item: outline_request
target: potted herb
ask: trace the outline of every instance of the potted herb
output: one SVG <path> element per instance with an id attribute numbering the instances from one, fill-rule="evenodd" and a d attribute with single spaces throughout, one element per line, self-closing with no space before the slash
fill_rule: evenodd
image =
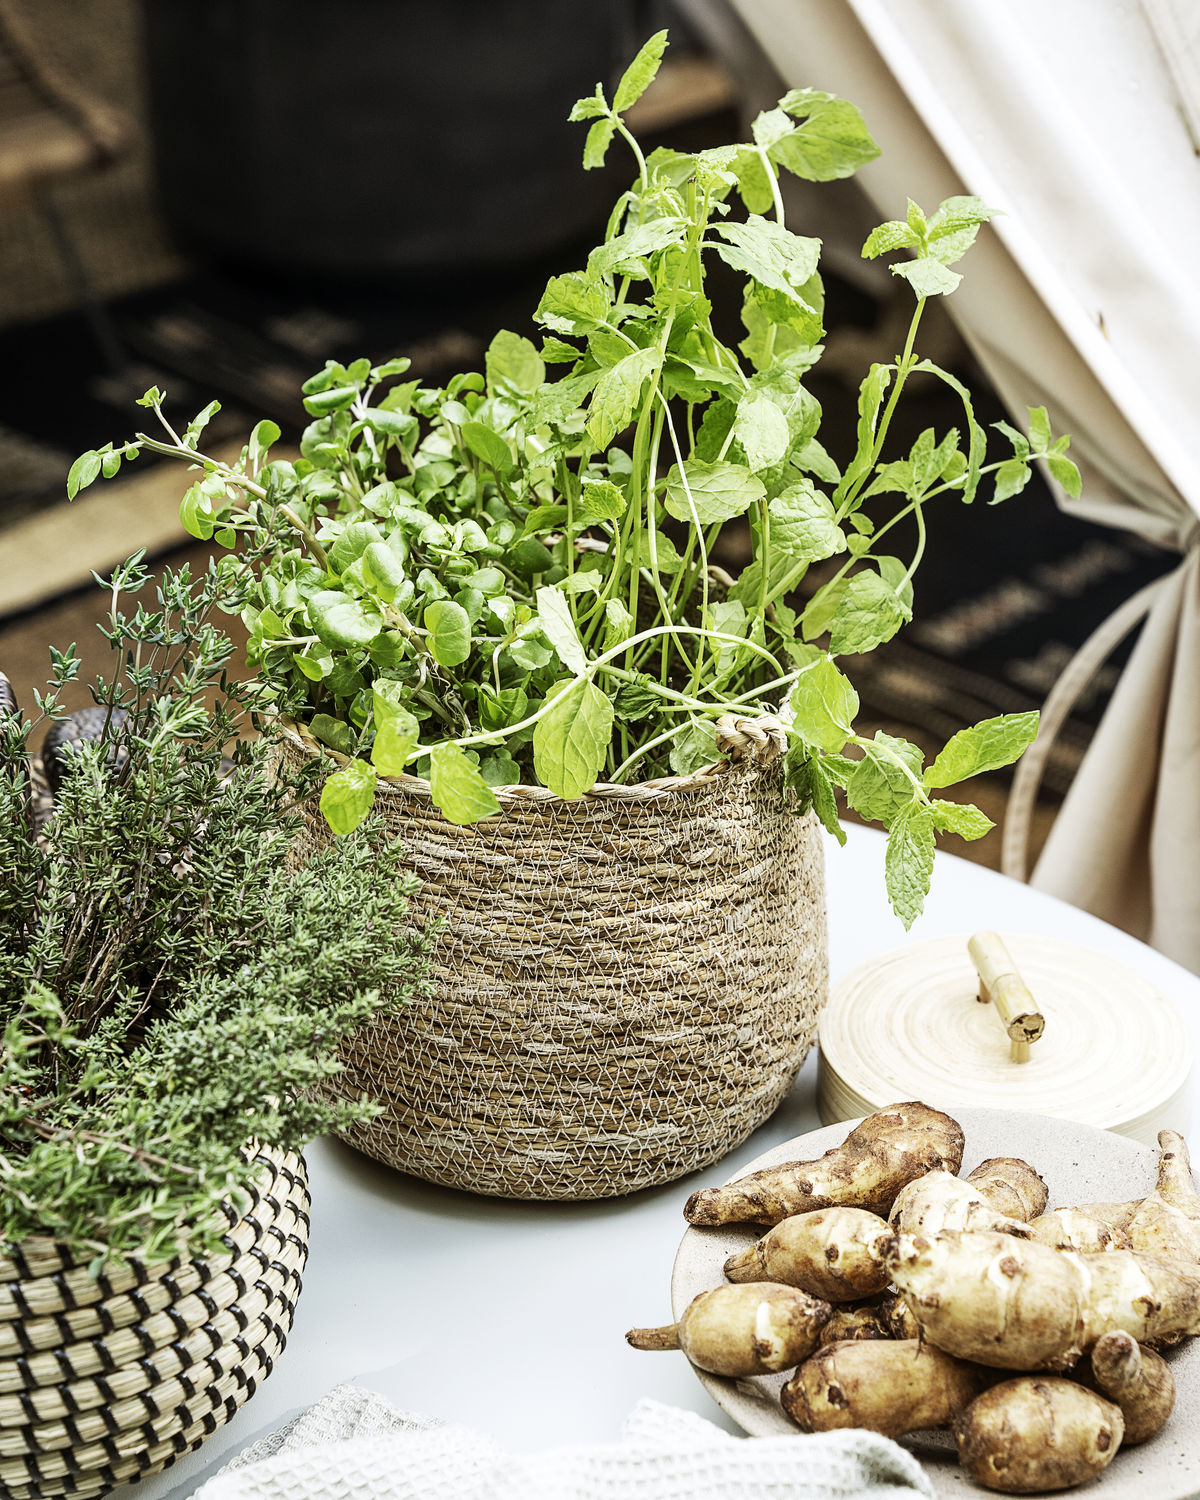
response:
<path id="1" fill-rule="evenodd" d="M 201 471 L 180 512 L 193 535 L 266 548 L 246 618 L 262 696 L 294 719 L 293 750 L 334 760 L 319 806 L 335 835 L 349 833 L 379 798 L 446 923 L 438 1005 L 362 1057 L 363 1077 L 385 1073 L 394 1140 L 355 1136 L 376 1153 L 432 1176 L 501 1191 L 574 1194 L 642 1185 L 708 1160 L 746 1133 L 785 1091 L 811 1037 L 825 981 L 820 852 L 810 811 L 840 840 L 836 797 L 889 830 L 885 879 L 906 925 L 921 911 L 938 831 L 978 838 L 991 824 L 977 808 L 939 798 L 940 789 L 1015 759 L 1036 732 L 1036 714 L 1002 716 L 959 732 L 928 767 L 919 748 L 893 736 L 856 734 L 857 695 L 837 660 L 875 648 L 909 620 L 929 503 L 1016 494 L 1039 456 L 1071 487 L 1079 477 L 1037 410 L 1027 438 L 1002 424 L 1012 455 L 990 463 L 968 390 L 916 349 L 924 304 L 958 285 L 957 262 L 991 214 L 976 198 L 958 198 L 875 230 L 864 254 L 913 253 L 891 267 L 912 284 L 917 304 L 903 351 L 865 374 L 858 399 L 857 448 L 839 465 L 820 443 L 821 410 L 803 380 L 822 352 L 819 244 L 784 227 L 779 172 L 820 180 L 848 175 L 878 152 L 854 106 L 815 90 L 794 90 L 753 123 L 753 141 L 698 153 L 642 152 L 621 117 L 653 77 L 666 42 L 662 32 L 642 49 L 609 102 L 600 88 L 571 112 L 589 123 L 584 166 L 600 166 L 618 134 L 633 152 L 637 174 L 583 270 L 551 279 L 535 313 L 543 344 L 503 331 L 490 344 L 485 368 L 434 390 L 409 377 L 406 362 L 330 364 L 304 387 L 311 423 L 296 462 L 269 458 L 278 429 L 260 422 L 238 463 L 223 465 L 198 451 L 202 423 L 82 456 L 72 474 L 72 491 L 143 449 L 177 455 Z M 962 431 L 924 432 L 906 455 L 886 451 L 896 403 L 918 373 L 946 382 L 962 401 Z M 715 333 L 705 271 L 717 259 L 742 277 L 744 338 L 735 351 Z M 753 559 L 735 579 L 709 563 L 722 528 L 747 519 Z M 814 564 L 832 563 L 831 576 L 798 611 L 796 588 Z M 477 1162 L 480 1139 L 511 1160 L 490 1176 Z M 912 556 L 891 550 L 903 522 L 916 528 Z M 505 1072 L 498 1090 L 471 1081 L 495 1065 Z M 452 1056 L 444 1038 L 467 1029 L 471 1044 Z M 707 1104 L 703 1124 L 691 1106 L 698 1085 Z M 446 1122 L 432 1143 L 422 1113 Z M 159 391 L 142 399 L 163 421 Z"/>
<path id="2" fill-rule="evenodd" d="M 231 644 L 208 618 L 233 587 L 225 570 L 168 574 L 153 602 L 125 612 L 125 597 L 144 595 L 150 577 L 136 557 L 113 574 L 107 634 L 121 665 L 114 679 L 95 683 L 96 707 L 60 735 L 50 819 L 34 818 L 28 723 L 7 691 L 0 712 L 0 994 L 5 1047 L 0 1062 L 0 1259 L 23 1388 L 4 1396 L 0 1489 L 13 1497 L 95 1492 L 156 1470 L 215 1430 L 267 1375 L 289 1332 L 307 1249 L 307 1193 L 300 1147 L 315 1134 L 369 1119 L 376 1107 L 359 1097 L 317 1098 L 313 1090 L 338 1074 L 337 1044 L 359 1026 L 420 992 L 425 960 L 418 938 L 400 935 L 413 879 L 363 831 L 330 856 L 290 868 L 289 787 L 263 773 L 268 741 L 221 756 L 242 718 L 236 692 L 220 691 Z M 80 670 L 74 651 L 52 652 L 53 690 L 37 702 L 42 715 L 62 725 L 61 692 Z"/>

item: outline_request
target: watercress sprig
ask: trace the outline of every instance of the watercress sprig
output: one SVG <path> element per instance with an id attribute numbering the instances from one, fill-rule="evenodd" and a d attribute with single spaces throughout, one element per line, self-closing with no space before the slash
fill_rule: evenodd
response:
<path id="1" fill-rule="evenodd" d="M 534 313 L 542 344 L 505 330 L 488 347 L 484 368 L 434 389 L 408 377 L 408 361 L 330 363 L 302 388 L 310 417 L 297 457 L 271 457 L 279 429 L 261 422 L 238 459 L 228 464 L 198 451 L 209 408 L 179 436 L 165 420 L 159 391 L 144 397 L 164 431 L 84 455 L 72 469 L 71 493 L 145 449 L 177 456 L 199 472 L 180 509 L 184 527 L 248 558 L 254 596 L 245 616 L 263 698 L 294 714 L 347 762 L 326 781 L 321 807 L 335 832 L 349 832 L 372 806 L 378 776 L 417 772 L 447 819 L 468 824 L 498 810 L 497 787 L 527 780 L 574 798 L 597 783 L 692 771 L 715 758 L 715 720 L 726 712 L 774 711 L 788 721 L 787 795 L 841 838 L 836 797 L 888 829 L 887 888 L 906 924 L 920 911 L 938 831 L 978 838 L 991 824 L 978 809 L 930 794 L 1015 758 L 1036 733 L 1036 715 L 1007 715 L 960 732 L 928 768 L 918 747 L 893 736 L 856 734 L 857 696 L 837 661 L 886 643 L 913 615 L 913 584 L 934 502 L 971 502 L 988 479 L 996 502 L 1020 491 L 1036 457 L 1073 493 L 1079 476 L 1040 408 L 1031 412 L 1028 436 L 997 423 L 1012 452 L 992 462 L 967 388 L 918 352 L 926 302 L 958 286 L 955 265 L 993 214 L 978 198 L 958 197 L 875 229 L 862 253 L 891 256 L 917 298 L 909 331 L 896 360 L 869 368 L 857 396 L 857 444 L 841 466 L 820 441 L 822 410 L 804 381 L 823 350 L 820 242 L 786 227 L 780 174 L 821 181 L 848 176 L 878 152 L 856 107 L 819 90 L 793 90 L 753 122 L 750 141 L 698 152 L 642 151 L 624 117 L 656 74 L 667 40 L 660 32 L 636 56 L 610 100 L 601 86 L 574 106 L 571 119 L 589 122 L 583 165 L 599 167 L 618 141 L 632 150 L 636 173 L 582 269 L 551 278 Z M 941 379 L 959 398 L 962 429 L 923 432 L 906 454 L 893 451 L 891 423 L 911 379 Z M 741 277 L 744 338 L 732 348 L 716 333 L 706 277 L 717 260 Z M 753 558 L 736 578 L 710 564 L 722 527 L 748 524 Z M 833 560 L 837 567 L 797 613 L 797 592 L 811 566 Z M 909 556 L 894 549 L 903 522 L 917 535 Z"/>

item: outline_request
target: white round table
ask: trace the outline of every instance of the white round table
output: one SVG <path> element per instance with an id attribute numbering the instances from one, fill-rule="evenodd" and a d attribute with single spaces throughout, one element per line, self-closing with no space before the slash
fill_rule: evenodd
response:
<path id="1" fill-rule="evenodd" d="M 670 1322 L 670 1269 L 684 1227 L 682 1204 L 696 1187 L 717 1183 L 773 1145 L 817 1127 L 815 1048 L 781 1109 L 731 1156 L 689 1179 L 622 1199 L 570 1205 L 509 1202 L 438 1188 L 379 1166 L 337 1142 L 321 1139 L 307 1151 L 313 1200 L 310 1256 L 291 1338 L 273 1373 L 252 1400 L 202 1447 L 152 1479 L 116 1491 L 121 1500 L 183 1500 L 234 1454 L 305 1409 L 340 1382 L 355 1383 L 380 1393 L 397 1407 L 468 1423 L 518 1451 L 617 1439 L 623 1419 L 642 1396 L 695 1410 L 732 1432 L 737 1430 L 709 1398 L 680 1354 L 639 1354 L 623 1342 L 627 1327 Z M 939 852 L 926 913 L 911 930 L 914 939 L 987 927 L 1059 936 L 1113 954 L 1145 974 L 1178 1004 L 1200 1053 L 1200 979 L 1104 922 L 977 865 Z M 846 848 L 827 843 L 831 976 L 905 940 L 903 930 L 885 902 L 882 836 L 873 830 L 850 826 Z M 1188 1100 L 1194 1111 L 1198 1085 L 1193 1078 Z"/>

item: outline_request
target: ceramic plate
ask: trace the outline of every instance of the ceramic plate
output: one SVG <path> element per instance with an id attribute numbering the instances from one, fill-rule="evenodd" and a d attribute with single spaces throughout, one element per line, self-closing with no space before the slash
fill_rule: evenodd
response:
<path id="1" fill-rule="evenodd" d="M 992 1156 L 1019 1156 L 1036 1166 L 1050 1189 L 1050 1208 L 1093 1201 L 1118 1201 L 1143 1195 L 1154 1187 L 1156 1153 L 1151 1148 L 1099 1129 L 1049 1117 L 995 1110 L 961 1109 L 954 1112 L 965 1132 L 964 1173 Z M 1111 1466 L 1085 1490 L 1107 1500 L 1191 1500 L 1200 1490 L 1200 1339 L 1191 1339 L 1168 1355 L 1177 1383 L 1177 1407 L 1160 1435 L 1139 1446 L 1118 1453 Z M 687 1229 L 677 1254 L 672 1279 L 672 1303 L 676 1319 L 696 1294 L 723 1284 L 724 1260 L 764 1232 L 745 1225 Z M 774 1436 L 798 1432 L 779 1404 L 778 1393 L 788 1374 L 734 1380 L 695 1371 L 718 1405 L 751 1436 Z M 900 1440 L 924 1462 L 939 1497 L 979 1496 L 988 1493 L 972 1484 L 958 1467 L 949 1434 L 929 1433 Z M 856 1122 L 845 1122 L 794 1139 L 753 1160 L 739 1176 L 790 1161 L 814 1159 L 842 1141 Z"/>

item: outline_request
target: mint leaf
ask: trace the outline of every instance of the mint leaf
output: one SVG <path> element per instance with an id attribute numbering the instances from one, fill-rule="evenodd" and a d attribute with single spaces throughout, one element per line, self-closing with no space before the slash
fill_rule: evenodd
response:
<path id="1" fill-rule="evenodd" d="M 715 723 L 710 720 L 697 720 L 691 722 L 686 729 L 673 740 L 669 760 L 671 770 L 677 775 L 688 775 L 714 763 L 719 758 L 716 743 Z"/>
<path id="2" fill-rule="evenodd" d="M 576 101 L 568 116 L 568 122 L 577 122 L 588 119 L 593 119 L 608 114 L 609 110 L 603 94 L 602 85 L 597 84 L 595 94 L 591 96 L 585 96 Z"/>
<path id="3" fill-rule="evenodd" d="M 857 445 L 855 455 L 845 471 L 834 498 L 838 503 L 853 490 L 870 469 L 873 459 L 876 427 L 882 402 L 892 379 L 892 367 L 873 363 L 860 385 L 858 399 Z"/>
<path id="4" fill-rule="evenodd" d="M 627 507 L 626 495 L 611 481 L 586 481 L 582 486 L 577 510 L 585 517 L 596 520 L 617 520 L 623 515 Z"/>
<path id="5" fill-rule="evenodd" d="M 1039 718 L 1037 711 L 1002 715 L 979 722 L 975 726 L 958 732 L 951 738 L 924 775 L 924 785 L 928 788 L 946 787 L 978 774 L 1005 766 L 1015 761 L 1036 737 Z"/>
<path id="6" fill-rule="evenodd" d="M 788 92 L 780 102 L 780 109 L 803 123 L 798 128 L 774 143 L 769 152 L 771 158 L 801 178 L 814 181 L 828 181 L 852 175 L 859 167 L 880 155 L 880 151 L 867 129 L 859 110 L 847 101 L 813 89 L 796 89 Z"/>
<path id="7" fill-rule="evenodd" d="M 858 694 L 826 653 L 822 653 L 811 665 L 801 670 L 789 700 L 795 717 L 795 726 L 808 744 L 829 752 L 839 752 L 851 736 L 853 723 L 859 708 Z"/>
<path id="8" fill-rule="evenodd" d="M 875 572 L 865 570 L 855 574 L 847 581 L 845 589 L 835 608 L 831 624 L 830 652 L 837 655 L 866 653 L 891 638 L 912 617 L 912 613 L 891 583 Z"/>
<path id="9" fill-rule="evenodd" d="M 428 643 L 431 654 L 440 665 L 449 667 L 459 665 L 469 658 L 471 650 L 471 623 L 466 611 L 461 605 L 450 600 L 438 600 L 428 606 L 423 614 L 423 626 L 429 633 Z"/>
<path id="10" fill-rule="evenodd" d="M 939 832 L 956 834 L 966 840 L 974 840 L 984 836 L 995 826 L 993 821 L 974 804 L 953 802 L 939 799 L 930 804 L 933 826 Z"/>
<path id="11" fill-rule="evenodd" d="M 328 777 L 322 789 L 319 801 L 320 810 L 334 835 L 344 836 L 356 829 L 370 811 L 374 802 L 377 776 L 375 769 L 363 761 L 354 759 L 345 767 Z"/>
<path id="12" fill-rule="evenodd" d="M 1031 476 L 1031 467 L 1020 458 L 1012 458 L 1002 462 L 995 471 L 993 496 L 990 503 L 997 504 L 1023 491 Z"/>
<path id="13" fill-rule="evenodd" d="M 463 440 L 470 452 L 494 469 L 501 476 L 507 475 L 513 467 L 512 453 L 506 441 L 498 434 L 480 422 L 469 421 L 462 424 L 460 430 Z"/>
<path id="14" fill-rule="evenodd" d="M 897 221 L 888 221 L 873 230 L 862 247 L 861 254 L 863 258 L 875 258 L 882 254 L 890 253 L 901 248 L 913 248 L 920 245 L 921 237 L 909 224 Z"/>
<path id="15" fill-rule="evenodd" d="M 329 646 L 346 648 L 369 645 L 384 627 L 382 616 L 359 601 L 337 590 L 322 590 L 312 595 L 307 602 L 308 618 L 314 632 L 323 643 Z"/>
<path id="16" fill-rule="evenodd" d="M 723 260 L 734 269 L 742 270 L 762 286 L 778 292 L 788 300 L 799 302 L 811 312 L 815 310 L 801 295 L 801 289 L 817 271 L 820 248 L 820 240 L 798 236 L 772 220 L 753 214 L 743 223 L 717 224 L 712 226 L 713 231 L 729 243 L 709 242 Z"/>
<path id="17" fill-rule="evenodd" d="M 833 788 L 835 783 L 827 773 L 826 759 L 814 754 L 809 756 L 807 765 L 808 791 L 812 806 L 823 826 L 844 847 L 847 835 L 841 826 Z"/>
<path id="18" fill-rule="evenodd" d="M 846 577 L 834 579 L 817 590 L 804 609 L 801 618 L 803 636 L 806 641 L 811 641 L 829 630 L 838 607 L 847 592 L 850 580 Z"/>
<path id="19" fill-rule="evenodd" d="M 513 392 L 526 395 L 534 394 L 545 379 L 545 366 L 533 342 L 511 331 L 501 330 L 494 337 L 486 352 L 485 363 L 487 389 L 491 396 Z M 574 350 L 571 357 L 578 357 Z"/>
<path id="20" fill-rule="evenodd" d="M 755 144 L 767 150 L 785 136 L 790 134 L 795 128 L 792 118 L 779 108 L 761 112 L 751 123 L 751 133 Z"/>
<path id="21" fill-rule="evenodd" d="M 850 806 L 864 818 L 888 825 L 909 807 L 919 795 L 919 780 L 924 759 L 919 747 L 878 730 L 873 740 L 863 745 L 864 754 L 847 780 L 846 793 Z"/>
<path id="22" fill-rule="evenodd" d="M 557 333 L 569 334 L 589 330 L 604 320 L 608 311 L 609 305 L 603 282 L 576 272 L 550 278 L 533 319 Z"/>
<path id="23" fill-rule="evenodd" d="M 606 627 L 602 649 L 606 652 L 615 646 L 622 644 L 634 634 L 634 623 L 633 618 L 625 604 L 618 599 L 609 599 L 605 606 Z"/>
<path id="24" fill-rule="evenodd" d="M 590 128 L 586 138 L 582 162 L 585 171 L 603 167 L 608 149 L 611 144 L 616 128 L 616 121 L 609 117 L 598 119 Z"/>
<path id="25" fill-rule="evenodd" d="M 541 783 L 562 798 L 570 800 L 579 797 L 595 784 L 606 758 L 612 729 L 615 707 L 606 694 L 589 681 L 577 680 L 558 691 L 549 709 L 536 724 L 533 738 L 535 770 Z"/>
<path id="26" fill-rule="evenodd" d="M 587 656 L 578 634 L 566 597 L 557 587 L 543 586 L 537 590 L 537 618 L 543 633 L 554 648 L 566 669 L 578 675 L 587 671 Z"/>
<path id="27" fill-rule="evenodd" d="M 921 913 L 931 882 L 935 844 L 932 820 L 928 812 L 918 809 L 896 821 L 889 832 L 885 860 L 885 877 L 890 904 L 907 930 Z"/>
<path id="28" fill-rule="evenodd" d="M 1044 407 L 1029 408 L 1029 436 L 1033 451 L 1039 457 L 1045 453 L 1052 439 L 1052 433 L 1047 411 Z"/>
<path id="29" fill-rule="evenodd" d="M 411 754 L 416 749 L 420 735 L 420 724 L 413 714 L 393 701 L 380 686 L 376 685 L 372 692 L 375 738 L 371 753 L 372 762 L 380 774 L 387 776 L 398 776 L 406 772 Z"/>
<path id="30" fill-rule="evenodd" d="M 474 823 L 499 811 L 500 804 L 478 770 L 471 762 L 462 748 L 452 742 L 434 746 L 431 752 L 429 779 L 432 799 L 448 822 L 461 826 Z"/>
<path id="31" fill-rule="evenodd" d="M 632 418 L 646 380 L 661 367 L 661 351 L 654 345 L 632 352 L 603 373 L 593 392 L 586 424 L 588 433 L 598 449 L 606 449 L 616 434 L 625 428 Z"/>
<path id="32" fill-rule="evenodd" d="M 791 435 L 787 419 L 773 400 L 763 392 L 752 392 L 739 403 L 733 427 L 735 439 L 740 445 L 752 473 L 775 467 L 786 455 L 791 443 Z"/>
<path id="33" fill-rule="evenodd" d="M 1051 474 L 1069 496 L 1074 499 L 1080 498 L 1082 491 L 1082 481 L 1080 473 L 1076 465 L 1062 453 L 1049 452 L 1045 457 L 1047 465 Z"/>
<path id="34" fill-rule="evenodd" d="M 702 526 L 729 520 L 744 513 L 751 505 L 765 496 L 766 491 L 762 483 L 743 466 L 727 462 L 710 462 L 694 459 L 686 461 L 682 470 L 677 466 L 673 467 L 668 477 L 664 504 L 668 514 L 681 522 L 697 521 Z"/>
<path id="35" fill-rule="evenodd" d="M 900 276 L 908 281 L 919 298 L 948 294 L 954 291 L 963 279 L 960 274 L 950 270 L 936 258 L 926 255 L 909 261 L 893 263 L 890 268 L 892 274 Z"/>
<path id="36" fill-rule="evenodd" d="M 755 214 L 766 214 L 773 206 L 773 197 L 770 173 L 757 150 L 747 146 L 735 150 L 729 160 L 729 165 L 748 213 Z"/>
<path id="37" fill-rule="evenodd" d="M 608 241 L 593 251 L 588 259 L 589 272 L 605 274 L 616 272 L 645 275 L 637 262 L 670 247 L 683 244 L 688 230 L 687 220 L 677 216 L 664 216 L 648 221 Z"/>
<path id="38" fill-rule="evenodd" d="M 641 48 L 621 78 L 614 95 L 613 108 L 615 113 L 624 113 L 640 98 L 657 74 L 663 54 L 668 43 L 668 30 L 661 30 L 653 35 Z"/>
<path id="39" fill-rule="evenodd" d="M 802 481 L 787 488 L 769 504 L 771 550 L 799 560 L 815 561 L 831 557 L 846 550 L 846 538 L 836 519 L 836 511 L 827 497 L 817 491 L 809 481 Z"/>

